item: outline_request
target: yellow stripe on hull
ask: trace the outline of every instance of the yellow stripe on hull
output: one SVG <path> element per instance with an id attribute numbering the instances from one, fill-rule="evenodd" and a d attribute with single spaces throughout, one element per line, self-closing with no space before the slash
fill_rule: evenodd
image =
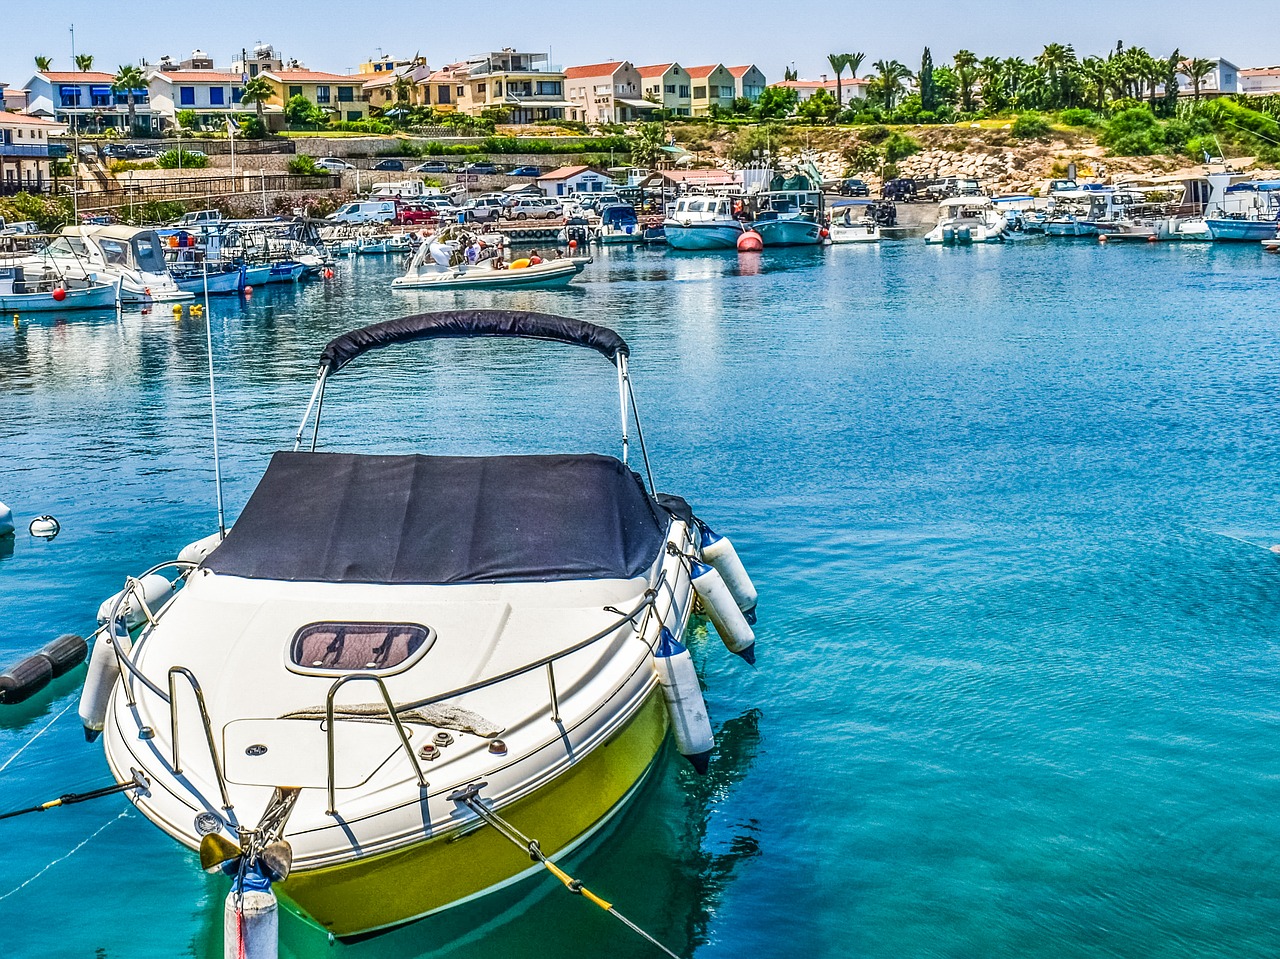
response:
<path id="1" fill-rule="evenodd" d="M 280 894 L 334 935 L 345 936 L 392 926 L 437 911 L 506 882 L 532 867 L 529 858 L 489 826 L 461 835 L 454 831 L 394 852 L 311 871 L 297 871 L 276 888 Z M 590 831 L 624 798 L 649 768 L 664 739 L 667 721 L 660 689 L 656 688 L 624 728 L 537 792 L 499 810 L 502 816 L 539 843 L 546 855 L 553 856 Z"/>

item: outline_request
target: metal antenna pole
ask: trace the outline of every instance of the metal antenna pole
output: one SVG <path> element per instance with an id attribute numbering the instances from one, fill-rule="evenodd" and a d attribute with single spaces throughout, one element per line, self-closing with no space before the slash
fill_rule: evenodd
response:
<path id="1" fill-rule="evenodd" d="M 212 319 L 209 304 L 208 273 L 207 258 L 202 261 L 203 271 L 204 301 L 209 372 L 213 448 L 218 527 L 220 539 L 225 539 L 226 533 L 218 438 L 215 377 L 211 327 Z"/>

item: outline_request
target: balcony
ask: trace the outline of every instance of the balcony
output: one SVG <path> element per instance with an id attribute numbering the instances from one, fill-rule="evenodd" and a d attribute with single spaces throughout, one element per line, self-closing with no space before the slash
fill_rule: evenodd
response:
<path id="1" fill-rule="evenodd" d="M 48 158 L 49 154 L 48 144 L 30 145 L 0 142 L 0 156 L 13 157 L 25 157 Z"/>

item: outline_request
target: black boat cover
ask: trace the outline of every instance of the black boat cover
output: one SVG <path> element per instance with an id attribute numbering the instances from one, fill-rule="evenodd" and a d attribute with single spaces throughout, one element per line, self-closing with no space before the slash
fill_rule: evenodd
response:
<path id="1" fill-rule="evenodd" d="M 320 364 L 335 373 L 352 360 L 365 352 L 395 343 L 434 338 L 481 337 L 509 337 L 551 340 L 594 348 L 616 364 L 618 355 L 629 355 L 629 349 L 622 337 L 612 330 L 583 321 L 547 314 L 524 311 L 460 310 L 421 314 L 389 320 L 349 332 L 330 341 L 321 355 Z"/>
<path id="2" fill-rule="evenodd" d="M 201 565 L 217 574 L 283 581 L 403 584 L 443 584 L 544 581 L 635 577 L 647 569 L 663 551 L 669 516 L 645 492 L 639 476 L 613 457 L 589 454 L 472 457 L 278 452 L 224 542 Z"/>

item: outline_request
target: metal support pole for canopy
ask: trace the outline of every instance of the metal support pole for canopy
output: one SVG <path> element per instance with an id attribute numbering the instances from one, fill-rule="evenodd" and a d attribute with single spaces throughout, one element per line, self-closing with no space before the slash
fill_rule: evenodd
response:
<path id="1" fill-rule="evenodd" d="M 632 385 L 629 376 L 624 370 L 623 377 L 630 402 L 631 410 L 634 417 L 645 469 L 651 493 L 656 495 L 656 490 L 642 427 Z M 625 358 L 620 355 L 619 359 L 625 364 Z"/>
<path id="2" fill-rule="evenodd" d="M 325 390 L 325 385 L 327 380 L 328 366 L 325 366 L 321 373 L 319 385 L 319 393 L 313 430 L 313 434 L 310 451 L 314 453 L 317 443 L 319 426 L 322 413 Z"/>
<path id="3" fill-rule="evenodd" d="M 310 417 L 313 408 L 317 400 L 325 375 L 326 367 L 322 367 L 320 372 L 317 377 L 317 380 L 295 437 L 295 441 L 294 452 L 299 451 L 302 437 L 306 424 Z"/>
<path id="4" fill-rule="evenodd" d="M 620 399 L 622 453 L 621 460 L 625 466 L 628 461 L 629 444 L 628 429 L 628 413 L 626 356 L 619 352 L 617 359 L 618 382 Z"/>

